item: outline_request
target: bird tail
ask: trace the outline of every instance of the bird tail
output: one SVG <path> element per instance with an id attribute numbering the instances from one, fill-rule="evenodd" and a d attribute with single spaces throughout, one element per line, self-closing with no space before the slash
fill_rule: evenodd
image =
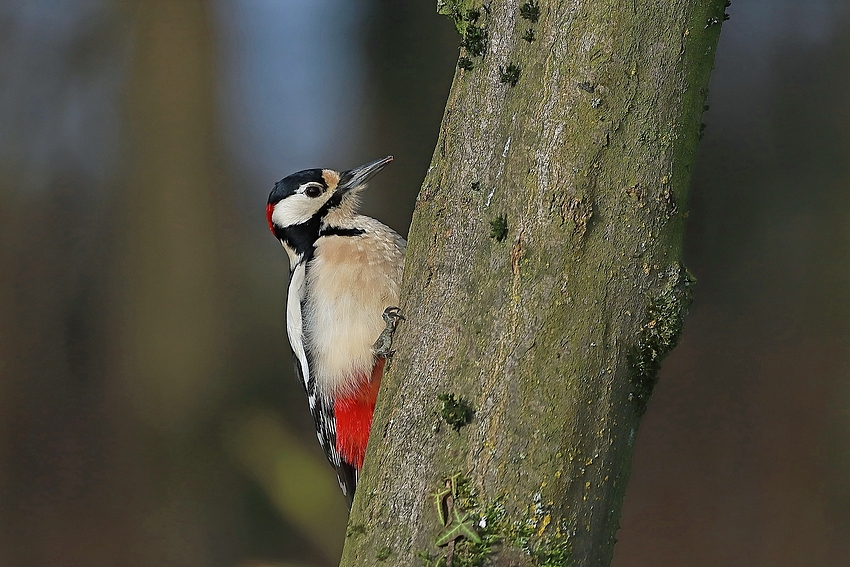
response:
<path id="1" fill-rule="evenodd" d="M 353 466 L 343 461 L 337 469 L 337 474 L 340 487 L 346 499 L 349 509 L 351 509 L 359 475 L 359 471 Z"/>

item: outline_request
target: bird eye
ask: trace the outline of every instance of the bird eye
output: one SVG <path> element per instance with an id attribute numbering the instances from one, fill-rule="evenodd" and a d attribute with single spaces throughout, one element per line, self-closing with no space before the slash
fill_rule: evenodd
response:
<path id="1" fill-rule="evenodd" d="M 313 185 L 307 186 L 304 191 L 304 194 L 312 198 L 316 198 L 322 194 L 322 190 L 319 186 Z"/>

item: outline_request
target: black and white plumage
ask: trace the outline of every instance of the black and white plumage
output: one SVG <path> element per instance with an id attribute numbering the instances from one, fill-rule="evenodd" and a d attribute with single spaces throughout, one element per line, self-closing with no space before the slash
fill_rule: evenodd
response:
<path id="1" fill-rule="evenodd" d="M 397 304 L 406 243 L 396 232 L 374 219 L 357 213 L 358 197 L 368 179 L 393 159 L 389 157 L 341 173 L 328 169 L 310 169 L 291 174 L 277 183 L 269 196 L 267 214 L 268 225 L 288 254 L 291 273 L 287 303 L 287 332 L 297 372 L 306 393 L 320 443 L 332 465 L 336 468 L 341 488 L 350 502 L 353 497 L 368 438 L 375 401 L 384 365 L 384 353 L 376 353 L 372 346 L 385 329 L 384 311 Z"/>

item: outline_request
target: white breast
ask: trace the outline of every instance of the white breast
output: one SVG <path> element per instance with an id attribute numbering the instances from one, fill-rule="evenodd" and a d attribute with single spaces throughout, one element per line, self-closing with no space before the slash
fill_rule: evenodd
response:
<path id="1" fill-rule="evenodd" d="M 323 236 L 317 240 L 314 258 L 310 262 L 306 273 L 307 293 L 304 315 L 306 348 L 311 353 L 313 361 L 313 373 L 319 391 L 326 397 L 333 397 L 355 387 L 361 377 L 370 375 L 374 363 L 372 346 L 384 328 L 382 313 L 386 307 L 397 305 L 403 265 L 405 242 L 398 234 L 376 220 L 362 216 L 356 218 L 356 226 L 367 231 L 361 236 Z"/>

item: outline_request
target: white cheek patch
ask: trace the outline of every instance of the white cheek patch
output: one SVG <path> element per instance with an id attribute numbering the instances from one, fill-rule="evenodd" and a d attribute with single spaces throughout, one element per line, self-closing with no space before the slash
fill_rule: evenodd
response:
<path id="1" fill-rule="evenodd" d="M 328 192 L 324 195 L 316 198 L 311 198 L 303 194 L 297 193 L 289 196 L 276 204 L 272 216 L 272 220 L 276 226 L 284 228 L 306 222 L 315 214 L 328 199 L 332 192 Z"/>

